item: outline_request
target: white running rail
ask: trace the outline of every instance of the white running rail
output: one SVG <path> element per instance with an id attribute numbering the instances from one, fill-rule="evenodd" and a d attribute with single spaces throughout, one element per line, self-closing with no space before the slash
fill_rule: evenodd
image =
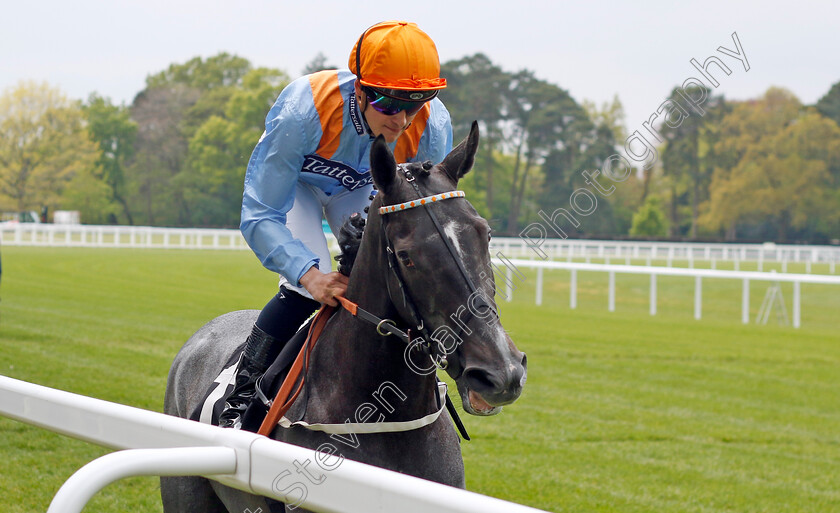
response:
<path id="1" fill-rule="evenodd" d="M 757 262 L 758 271 L 762 271 L 765 263 L 779 263 L 784 273 L 788 263 L 804 263 L 809 274 L 812 264 L 828 264 L 833 275 L 840 260 L 840 246 L 777 244 L 773 243 L 753 244 L 721 243 L 688 243 L 568 239 L 535 239 L 498 237 L 491 240 L 491 252 L 501 251 L 507 258 L 562 259 L 569 261 L 599 259 L 609 263 L 613 260 L 624 260 L 627 266 L 633 260 L 644 260 L 649 267 L 655 260 L 665 261 L 665 266 L 670 267 L 676 262 L 685 263 L 692 268 L 696 260 L 710 262 L 713 269 L 718 262 L 734 262 L 735 270 L 739 270 L 740 262 Z"/>
<path id="2" fill-rule="evenodd" d="M 829 264 L 831 274 L 835 273 L 836 264 L 840 263 L 840 246 L 762 244 L 727 244 L 652 242 L 572 239 L 547 239 L 543 241 L 512 237 L 494 237 L 491 242 L 491 253 L 501 251 L 507 258 L 542 258 L 538 251 L 542 251 L 550 259 L 580 260 L 601 259 L 608 261 L 623 259 L 628 266 L 632 260 L 645 260 L 647 265 L 656 260 L 664 260 L 669 268 L 675 262 L 687 262 L 689 267 L 693 267 L 695 261 L 711 261 L 713 269 L 718 262 L 735 262 L 735 271 L 742 261 L 756 262 L 761 272 L 765 263 L 775 262 L 781 265 L 783 273 L 788 263 L 804 263 L 808 274 L 812 264 Z M 93 247 L 113 247 L 179 249 L 232 249 L 247 250 L 248 246 L 237 229 L 172 228 L 131 226 L 68 225 L 30 223 L 1 223 L 0 228 L 0 245 Z M 332 251 L 338 250 L 334 235 L 326 234 Z"/>
<path id="3" fill-rule="evenodd" d="M 536 269 L 536 305 L 541 305 L 543 297 L 544 270 L 570 270 L 570 308 L 577 308 L 577 271 L 608 273 L 608 311 L 615 311 L 615 274 L 641 274 L 650 276 L 650 314 L 655 316 L 657 309 L 657 276 L 674 276 L 691 277 L 695 279 L 694 318 L 700 320 L 702 311 L 702 279 L 733 279 L 742 281 L 742 322 L 746 325 L 749 321 L 749 281 L 788 282 L 793 283 L 793 327 L 797 328 L 801 327 L 801 283 L 832 285 L 840 285 L 840 277 L 823 275 L 761 272 L 727 271 L 723 270 L 595 264 L 548 261 L 494 258 L 493 261 L 499 293 L 508 301 L 512 300 L 517 281 L 524 281 L 525 275 L 517 269 L 524 268 Z"/>
<path id="4" fill-rule="evenodd" d="M 104 247 L 121 248 L 186 249 L 250 250 L 239 230 L 228 229 L 176 228 L 129 226 L 65 225 L 31 223 L 0 223 L 0 243 L 12 246 Z M 327 233 L 329 248 L 338 250 L 334 235 Z"/>
<path id="5" fill-rule="evenodd" d="M 445 513 L 535 513 L 539 510 L 351 461 L 279 442 L 253 433 L 220 428 L 162 414 L 74 394 L 0 376 L 0 414 L 33 425 L 120 451 L 108 454 L 85 466 L 65 482 L 52 501 L 48 513 L 80 513 L 86 502 L 102 487 L 120 478 L 141 475 L 201 475 L 241 490 L 293 503 L 300 502 L 304 507 L 321 512 L 367 513 L 374 512 L 426 513 L 430 511 Z M 295 468 L 308 461 L 310 469 L 324 476 L 319 485 L 302 479 L 297 487 L 290 486 L 300 474 Z"/>
<path id="6" fill-rule="evenodd" d="M 0 241 L 5 245 L 36 246 L 95 247 L 186 249 L 249 249 L 239 230 L 225 229 L 174 228 L 131 226 L 65 225 L 29 223 L 12 223 L 0 225 Z"/>

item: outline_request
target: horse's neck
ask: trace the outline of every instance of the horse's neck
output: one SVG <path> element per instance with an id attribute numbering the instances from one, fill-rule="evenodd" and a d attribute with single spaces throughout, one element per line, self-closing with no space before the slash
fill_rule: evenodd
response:
<path id="1" fill-rule="evenodd" d="M 421 376 L 412 371 L 405 361 L 406 344 L 395 336 L 384 337 L 378 334 L 374 325 L 353 316 L 340 308 L 335 317 L 325 328 L 318 343 L 321 347 L 313 355 L 309 373 L 311 377 L 310 386 L 317 387 L 322 398 L 325 389 L 330 397 L 355 406 L 370 401 L 373 393 L 385 386 L 394 385 L 405 397 L 394 417 L 408 417 L 419 414 L 426 415 L 436 392 L 434 375 Z M 375 239 L 366 241 L 360 250 L 347 291 L 346 297 L 374 315 L 395 320 L 400 325 L 399 318 L 389 296 L 387 285 L 388 271 L 386 254 L 379 241 Z"/>

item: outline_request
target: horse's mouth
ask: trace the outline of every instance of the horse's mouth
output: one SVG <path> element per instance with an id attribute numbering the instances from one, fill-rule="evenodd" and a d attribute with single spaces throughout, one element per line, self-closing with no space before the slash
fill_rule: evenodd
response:
<path id="1" fill-rule="evenodd" d="M 495 415 L 501 412 L 502 408 L 501 406 L 492 406 L 478 393 L 473 390 L 469 390 L 466 395 L 466 397 L 462 394 L 462 401 L 465 411 L 470 414 L 480 416 L 486 416 Z"/>

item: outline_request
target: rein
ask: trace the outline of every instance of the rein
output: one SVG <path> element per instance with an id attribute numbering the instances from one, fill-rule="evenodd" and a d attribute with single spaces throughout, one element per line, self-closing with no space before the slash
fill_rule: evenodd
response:
<path id="1" fill-rule="evenodd" d="M 336 300 L 340 303 L 342 307 L 352 315 L 368 322 L 376 326 L 377 333 L 382 336 L 394 335 L 407 344 L 411 343 L 410 335 L 396 327 L 393 320 L 387 319 L 383 319 L 360 307 L 355 303 L 342 296 L 336 296 Z"/>
<path id="2" fill-rule="evenodd" d="M 269 410 L 257 433 L 268 437 L 283 415 L 287 412 L 304 388 L 306 374 L 304 367 L 308 368 L 309 355 L 321 333 L 334 312 L 336 307 L 324 306 L 317 313 L 311 325 L 306 339 L 300 352 L 294 362 L 270 406 Z M 297 387 L 292 390 L 297 382 Z"/>

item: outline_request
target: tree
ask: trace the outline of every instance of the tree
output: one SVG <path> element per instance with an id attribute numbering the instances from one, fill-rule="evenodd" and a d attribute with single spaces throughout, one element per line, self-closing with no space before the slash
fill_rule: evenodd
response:
<path id="1" fill-rule="evenodd" d="M 204 122 L 190 139 L 187 160 L 183 170 L 176 178 L 177 186 L 185 191 L 185 201 L 189 206 L 192 224 L 238 226 L 244 176 L 250 154 L 264 129 L 264 117 L 279 93 L 288 82 L 288 75 L 276 69 L 260 68 L 251 71 L 242 79 L 242 85 L 233 91 L 224 110 L 224 116 L 212 116 Z"/>
<path id="2" fill-rule="evenodd" d="M 86 129 L 83 114 L 78 104 L 70 101 L 59 90 L 44 83 L 22 82 L 0 97 L 0 200 L 10 208 L 20 211 L 29 210 L 41 210 L 44 206 L 53 209 L 60 204 L 62 194 L 68 184 L 77 174 L 90 171 L 97 166 L 98 152 Z"/>
<path id="3" fill-rule="evenodd" d="M 776 87 L 770 87 L 759 99 L 731 103 L 728 111 L 717 124 L 719 128 L 719 137 L 713 148 L 716 166 L 723 168 L 733 168 L 744 156 L 751 145 L 755 144 L 763 138 L 776 133 L 795 120 L 802 109 L 802 104 L 790 91 Z"/>
<path id="4" fill-rule="evenodd" d="M 189 142 L 208 119 L 215 117 L 224 118 L 227 106 L 237 89 L 242 86 L 244 78 L 251 70 L 251 64 L 245 59 L 224 52 L 206 59 L 197 57 L 183 64 L 171 64 L 168 69 L 147 78 L 147 87 L 135 98 L 131 110 L 132 116 L 138 125 L 136 154 L 130 167 L 133 209 L 144 223 L 155 225 L 176 225 L 181 226 L 194 224 L 194 192 L 187 189 L 195 184 L 189 178 L 184 176 L 188 155 Z"/>
<path id="5" fill-rule="evenodd" d="M 671 204 L 671 235 L 675 235 L 679 225 L 679 196 L 678 191 L 683 180 L 687 183 L 691 204 L 691 221 L 689 237 L 697 238 L 701 202 L 705 199 L 705 194 L 712 172 L 712 166 L 707 157 L 716 140 L 716 124 L 726 112 L 727 106 L 722 97 L 711 95 L 711 89 L 703 87 L 689 87 L 684 93 L 693 98 L 703 97 L 708 98 L 702 106 L 703 112 L 683 108 L 682 89 L 674 87 L 669 98 L 671 108 L 669 117 L 664 120 L 659 129 L 666 143 L 662 153 L 662 163 L 666 174 L 671 176 L 672 193 Z"/>
<path id="6" fill-rule="evenodd" d="M 76 171 L 64 189 L 58 207 L 67 210 L 76 210 L 80 212 L 80 217 L 85 224 L 99 224 L 112 223 L 121 209 L 120 205 L 113 200 L 111 187 L 102 180 L 101 171 L 96 167 L 84 167 Z"/>
<path id="7" fill-rule="evenodd" d="M 616 130 L 623 122 L 617 110 L 607 114 L 594 111 L 595 119 L 591 118 L 588 111 L 584 108 L 585 115 L 578 115 L 568 128 L 559 146 L 551 150 L 542 163 L 543 179 L 539 200 L 542 207 L 549 212 L 557 208 L 560 201 L 567 202 L 576 189 L 589 187 L 582 172 L 603 169 L 606 159 L 615 154 L 617 143 L 614 137 Z M 586 222 L 577 227 L 569 226 L 569 229 L 582 233 L 614 234 L 618 233 L 625 234 L 629 228 L 631 212 L 626 212 L 626 201 L 632 201 L 634 210 L 638 200 L 629 200 L 627 192 L 636 188 L 628 185 L 636 180 L 631 177 L 616 188 L 620 194 L 613 193 L 598 203 L 596 211 L 586 217 Z M 627 217 L 626 222 L 619 219 L 620 215 Z M 619 226 L 624 224 L 628 226 L 623 229 Z"/>
<path id="8" fill-rule="evenodd" d="M 596 140 L 594 126 L 584 111 L 566 91 L 552 84 L 538 79 L 529 71 L 525 70 L 514 75 L 510 83 L 509 98 L 509 126 L 505 137 L 515 158 L 510 196 L 511 202 L 507 225 L 507 232 L 515 233 L 527 183 L 530 173 L 539 166 L 552 151 L 556 151 L 557 160 L 565 170 L 579 169 L 582 164 L 586 148 Z"/>
<path id="9" fill-rule="evenodd" d="M 766 135 L 745 150 L 742 159 L 728 173 L 722 170 L 716 173 L 711 186 L 710 212 L 705 221 L 718 226 L 731 221 L 757 221 L 769 218 L 775 227 L 777 240 L 785 241 L 797 230 L 805 230 L 810 239 L 822 233 L 825 238 L 832 230 L 836 233 L 840 217 L 840 195 L 828 168 L 840 159 L 840 128 L 833 121 L 809 111 L 774 133 Z"/>
<path id="10" fill-rule="evenodd" d="M 709 189 L 709 198 L 700 222 L 704 227 L 715 230 L 724 228 L 727 241 L 736 238 L 736 227 L 739 222 L 758 223 L 760 218 L 754 204 L 755 180 L 749 173 L 750 163 L 746 160 L 749 152 L 755 152 L 762 141 L 770 140 L 796 119 L 801 109 L 800 101 L 788 91 L 778 88 L 770 88 L 760 99 L 734 103 L 729 111 L 717 124 L 717 139 L 713 147 L 713 171 Z"/>
<path id="11" fill-rule="evenodd" d="M 234 122 L 215 116 L 207 120 L 199 129 L 190 141 L 187 170 L 178 176 L 178 180 L 187 180 L 187 186 L 182 188 L 187 192 L 186 201 L 190 204 L 193 224 L 234 226 L 238 224 L 238 216 L 242 193 L 242 185 L 247 158 L 243 158 L 240 140 L 242 134 Z"/>
<path id="12" fill-rule="evenodd" d="M 173 84 L 144 90 L 136 97 L 131 108 L 131 114 L 138 126 L 135 156 L 129 168 L 130 207 L 145 225 L 187 225 L 189 217 L 188 207 L 184 200 L 184 192 L 172 184 L 172 180 L 181 170 L 187 154 L 187 141 L 182 132 L 181 123 L 188 108 L 196 103 L 200 91 L 181 84 Z"/>
<path id="13" fill-rule="evenodd" d="M 223 52 L 215 56 L 210 57 L 205 60 L 200 57 L 196 57 L 182 64 L 173 64 L 166 70 L 147 77 L 146 83 L 147 89 L 153 89 L 159 87 L 167 87 L 177 83 L 203 91 L 223 87 L 230 87 L 239 84 L 242 78 L 251 68 L 250 62 L 246 59 Z"/>
<path id="14" fill-rule="evenodd" d="M 109 187 L 109 195 L 112 201 L 120 205 L 120 209 L 129 224 L 134 224 L 128 202 L 126 186 L 126 163 L 134 154 L 134 144 L 137 134 L 137 124 L 130 119 L 130 112 L 126 106 L 114 106 L 110 100 L 94 93 L 89 96 L 87 104 L 83 106 L 83 110 L 91 136 L 100 149 L 100 156 L 98 162 L 101 175 L 97 177 Z M 108 221 L 112 224 L 116 222 L 115 212 Z"/>
<path id="15" fill-rule="evenodd" d="M 327 64 L 327 58 L 322 52 L 318 52 L 318 53 L 303 69 L 301 74 L 306 75 L 313 73 L 324 70 L 329 70 L 336 69 L 336 66 L 331 64 Z"/>
<path id="16" fill-rule="evenodd" d="M 825 239 L 833 233 L 836 238 L 840 221 L 840 193 L 830 171 L 840 160 L 840 128 L 832 121 L 814 112 L 806 112 L 763 145 L 762 153 L 768 155 L 761 183 L 765 186 L 760 192 L 760 198 L 765 214 L 777 222 L 777 236 L 780 241 L 796 235 L 797 231 L 809 239 L 815 238 L 820 231 Z M 761 166 L 761 158 L 757 157 Z"/>
<path id="17" fill-rule="evenodd" d="M 652 196 L 647 198 L 643 205 L 633 214 L 632 221 L 632 225 L 629 232 L 630 236 L 653 237 L 663 237 L 668 233 L 667 220 L 660 201 L 657 197 Z"/>
<path id="18" fill-rule="evenodd" d="M 482 171 L 469 178 L 483 193 L 481 197 L 492 223 L 510 233 L 516 233 L 520 218 L 530 210 L 536 211 L 545 203 L 555 209 L 557 200 L 576 178 L 575 172 L 600 167 L 604 159 L 616 152 L 612 127 L 593 124 L 588 115 L 564 89 L 537 78 L 528 70 L 512 73 L 503 71 L 482 53 L 443 63 L 441 74 L 447 78 L 448 87 L 439 94 L 451 113 L 456 140 L 466 134 L 472 121 L 478 119 L 482 134 L 482 149 L 476 157 L 476 166 Z M 610 113 L 614 121 L 620 117 L 620 103 L 613 103 Z M 606 214 L 610 207 L 605 207 L 599 214 Z M 501 161 L 510 158 L 510 165 Z"/>
<path id="19" fill-rule="evenodd" d="M 215 116 L 223 117 L 225 113 L 225 108 L 236 90 L 236 86 L 229 86 L 203 90 L 186 86 L 189 90 L 194 92 L 195 98 L 194 103 L 184 106 L 177 128 L 185 140 L 192 138 L 204 122 Z M 179 87 L 184 84 L 172 84 Z"/>
<path id="20" fill-rule="evenodd" d="M 481 149 L 476 158 L 482 172 L 480 177 L 484 183 L 485 199 L 490 219 L 499 216 L 499 206 L 496 201 L 498 190 L 503 190 L 496 185 L 495 174 L 497 164 L 496 155 L 501 150 L 502 124 L 505 120 L 507 100 L 511 77 L 491 62 L 489 58 L 482 53 L 447 62 L 442 65 L 441 75 L 447 78 L 448 87 L 439 93 L 450 112 L 456 141 L 466 136 L 473 121 L 478 120 L 481 132 Z"/>
<path id="21" fill-rule="evenodd" d="M 616 93 L 611 102 L 603 102 L 599 108 L 594 101 L 586 100 L 582 101 L 582 106 L 593 123 L 597 126 L 605 126 L 609 128 L 615 141 L 625 141 L 628 135 L 625 123 L 625 113 L 621 101 Z"/>
<path id="22" fill-rule="evenodd" d="M 246 130 L 250 130 L 252 134 L 258 136 L 264 131 L 266 114 L 273 104 L 281 91 L 290 81 L 289 76 L 281 70 L 261 67 L 251 71 L 243 77 L 241 86 L 236 88 L 224 108 L 224 116 Z"/>
<path id="23" fill-rule="evenodd" d="M 475 207 L 478 213 L 487 220 L 494 232 L 498 233 L 503 230 L 510 204 L 505 195 L 500 195 L 495 202 L 492 210 L 488 207 L 487 196 L 488 191 L 487 184 L 487 178 L 483 164 L 478 164 L 479 160 L 478 155 L 476 159 L 478 171 L 469 173 L 458 182 L 458 188 L 466 192 L 471 204 Z M 509 189 L 513 166 L 513 157 L 498 151 L 493 157 L 495 178 L 494 187 L 501 191 Z"/>
<path id="24" fill-rule="evenodd" d="M 840 126 L 840 82 L 836 82 L 830 89 L 816 104 L 815 106 L 818 112 L 824 116 L 833 120 Z"/>
<path id="25" fill-rule="evenodd" d="M 604 203 L 611 208 L 603 213 L 611 216 L 603 220 L 600 232 L 605 235 L 622 235 L 629 234 L 633 224 L 633 216 L 645 202 L 654 196 L 645 192 L 651 181 L 650 177 L 652 173 L 647 174 L 641 179 L 637 173 L 631 173 L 629 177 L 623 182 L 615 184 L 615 190 Z M 661 197 L 657 197 L 660 208 L 664 214 Z M 667 222 L 666 231 L 663 235 L 667 235 Z"/>

